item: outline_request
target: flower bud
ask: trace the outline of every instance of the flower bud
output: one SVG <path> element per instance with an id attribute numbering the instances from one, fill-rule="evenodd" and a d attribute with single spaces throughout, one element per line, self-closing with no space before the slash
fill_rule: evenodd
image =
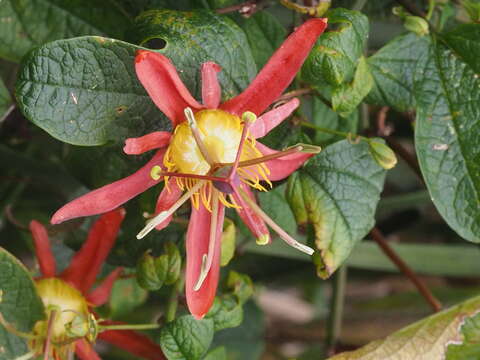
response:
<path id="1" fill-rule="evenodd" d="M 369 140 L 368 142 L 371 154 L 377 163 L 383 168 L 387 170 L 392 168 L 396 165 L 397 161 L 395 154 L 387 145 L 381 142 L 374 140 Z"/>
<path id="2" fill-rule="evenodd" d="M 176 282 L 180 276 L 181 266 L 181 258 L 180 253 L 176 245 L 171 242 L 166 242 L 164 246 L 164 254 L 157 257 L 152 256 L 149 252 L 146 252 L 140 259 L 137 264 L 137 280 L 140 286 L 148 290 L 158 290 L 165 284 L 170 285 Z"/>
<path id="3" fill-rule="evenodd" d="M 416 16 L 411 16 L 409 15 L 405 17 L 405 21 L 404 25 L 406 29 L 417 34 L 417 35 L 422 36 L 429 34 L 429 27 L 428 23 L 424 18 Z"/>
<path id="4" fill-rule="evenodd" d="M 137 264 L 137 280 L 140 286 L 145 289 L 150 290 L 158 290 L 162 287 L 166 277 L 167 270 L 168 270 L 167 263 L 165 260 L 158 260 L 162 257 L 154 258 L 147 250 L 139 260 Z"/>

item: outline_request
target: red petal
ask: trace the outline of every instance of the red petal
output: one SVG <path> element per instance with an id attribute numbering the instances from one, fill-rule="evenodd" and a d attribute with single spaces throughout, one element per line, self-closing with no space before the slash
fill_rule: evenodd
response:
<path id="1" fill-rule="evenodd" d="M 277 51 L 272 56 L 264 67 L 248 87 L 239 95 L 221 105 L 220 108 L 224 110 L 240 116 L 246 111 L 250 111 L 258 115 L 262 113 L 272 102 L 276 100 L 293 80 L 320 34 L 322 34 L 327 25 L 326 19 L 316 18 L 307 21 L 299 27 L 288 37 Z"/>
<path id="2" fill-rule="evenodd" d="M 111 330 L 109 331 L 105 331 L 99 334 L 98 338 L 124 350 L 136 356 L 152 360 L 166 360 L 160 347 L 147 337 L 136 332 L 123 330 Z"/>
<path id="3" fill-rule="evenodd" d="M 168 184 L 168 188 L 166 185 L 161 192 L 158 198 L 156 206 L 156 214 L 161 212 L 167 210 L 173 206 L 175 202 L 179 199 L 182 194 L 183 190 L 179 188 L 175 179 L 170 178 Z M 160 224 L 156 228 L 157 230 L 161 230 L 168 226 L 172 219 L 173 215 L 167 218 Z"/>
<path id="4" fill-rule="evenodd" d="M 88 342 L 83 339 L 75 341 L 75 352 L 78 357 L 82 360 L 102 360 L 98 355 L 93 348 Z"/>
<path id="5" fill-rule="evenodd" d="M 256 213 L 252 211 L 241 197 L 234 194 L 233 196 L 237 204 L 241 206 L 241 209 L 236 209 L 243 222 L 244 222 L 257 239 L 266 236 L 270 238 L 268 229 L 263 219 L 259 217 Z M 256 202 L 255 198 L 249 187 L 245 184 L 242 183 L 241 186 L 242 190 L 246 192 L 251 199 Z"/>
<path id="6" fill-rule="evenodd" d="M 203 103 L 207 108 L 212 109 L 216 109 L 220 103 L 221 93 L 221 89 L 217 77 L 217 73 L 221 71 L 221 67 L 213 62 L 207 62 L 202 65 L 201 69 L 202 85 L 202 99 Z"/>
<path id="7" fill-rule="evenodd" d="M 102 215 L 95 223 L 90 230 L 86 241 L 80 250 L 75 254 L 67 268 L 61 275 L 61 278 L 75 286 L 82 294 L 86 294 L 94 283 L 97 275 L 104 261 L 108 255 L 117 237 L 121 223 L 124 219 L 125 211 L 121 208 Z"/>
<path id="8" fill-rule="evenodd" d="M 31 220 L 29 227 L 34 241 L 35 250 L 35 254 L 39 265 L 41 274 L 45 277 L 54 277 L 56 272 L 56 262 L 52 252 L 48 235 L 46 228 L 42 224 L 35 220 Z"/>
<path id="9" fill-rule="evenodd" d="M 107 212 L 117 208 L 132 198 L 158 183 L 158 181 L 152 179 L 150 173 L 153 166 L 163 164 L 163 157 L 165 153 L 166 149 L 160 149 L 149 162 L 132 175 L 102 187 L 86 194 L 68 203 L 58 210 L 53 216 L 51 220 L 51 224 L 58 224 L 67 220 L 79 217 L 95 215 Z"/>
<path id="10" fill-rule="evenodd" d="M 266 161 L 265 164 L 268 168 L 270 170 L 270 174 L 268 176 L 269 180 L 274 181 L 282 180 L 287 177 L 301 166 L 303 165 L 303 163 L 315 154 L 307 153 L 303 153 L 299 153 L 291 154 L 284 157 L 272 160 Z M 271 149 L 264 145 L 256 141 L 256 146 L 259 151 L 264 155 L 268 155 L 273 154 L 278 152 L 278 151 Z"/>
<path id="11" fill-rule="evenodd" d="M 137 76 L 151 98 L 156 105 L 172 122 L 174 126 L 183 121 L 185 117 L 183 112 L 186 107 L 190 107 L 194 111 L 203 108 L 192 96 L 180 78 L 174 66 L 169 59 L 159 53 L 143 50 L 138 50 L 135 61 L 135 65 Z"/>
<path id="12" fill-rule="evenodd" d="M 198 211 L 192 204 L 192 211 L 187 233 L 186 246 L 187 261 L 186 272 L 186 298 L 188 307 L 191 313 L 195 318 L 200 319 L 208 312 L 214 300 L 219 279 L 221 247 L 221 239 L 225 208 L 223 204 L 219 204 L 219 210 L 217 226 L 217 238 L 215 243 L 215 247 L 212 266 L 207 276 L 199 290 L 195 292 L 194 288 L 200 275 L 203 255 L 208 253 L 211 218 L 212 214 L 200 202 Z"/>
<path id="13" fill-rule="evenodd" d="M 158 131 L 136 138 L 130 138 L 126 139 L 125 144 L 123 150 L 126 154 L 133 155 L 138 155 L 153 149 L 165 147 L 169 144 L 171 136 L 171 132 L 162 131 Z"/>
<path id="14" fill-rule="evenodd" d="M 111 291 L 114 284 L 122 272 L 124 268 L 117 268 L 109 274 L 103 281 L 100 285 L 99 285 L 92 291 L 88 294 L 87 298 L 88 302 L 96 307 L 100 306 L 106 303 L 110 297 Z"/>
<path id="15" fill-rule="evenodd" d="M 256 122 L 251 126 L 250 131 L 254 138 L 259 138 L 264 136 L 284 120 L 299 106 L 300 102 L 296 97 L 288 102 L 264 114 L 256 120 Z"/>

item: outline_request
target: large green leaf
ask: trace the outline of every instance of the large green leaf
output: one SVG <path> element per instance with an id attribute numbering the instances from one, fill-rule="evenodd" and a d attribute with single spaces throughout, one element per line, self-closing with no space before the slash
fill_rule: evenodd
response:
<path id="1" fill-rule="evenodd" d="M 314 257 L 317 264 L 317 274 L 323 278 L 327 278 L 346 260 L 356 243 L 360 241 L 373 226 L 375 210 L 382 190 L 385 176 L 385 171 L 372 159 L 367 142 L 362 141 L 355 145 L 344 139 L 328 147 L 318 155 L 311 159 L 307 165 L 290 177 L 287 192 L 287 198 L 293 210 L 299 224 L 312 223 L 315 231 L 315 243 L 317 251 Z"/>
<path id="2" fill-rule="evenodd" d="M 200 360 L 206 353 L 213 339 L 214 329 L 213 321 L 209 319 L 196 320 L 192 315 L 185 315 L 169 323 L 162 328 L 160 339 L 160 345 L 166 357 L 170 360 Z"/>
<path id="3" fill-rule="evenodd" d="M 83 37 L 49 43 L 30 53 L 25 59 L 17 83 L 16 92 L 20 108 L 29 119 L 58 139 L 77 145 L 100 145 L 110 142 L 120 142 L 127 137 L 136 137 L 155 130 L 165 130 L 168 125 L 166 119 L 153 104 L 136 77 L 133 64 L 137 46 L 116 40 L 99 37 Z M 220 78 L 224 97 L 232 96 L 247 86 L 251 77 L 255 74 L 255 65 L 243 31 L 229 19 L 204 11 L 186 13 L 181 11 L 150 11 L 140 17 L 137 33 L 147 46 L 153 38 L 162 37 L 168 42 L 164 50 L 158 50 L 173 60 L 183 79 L 195 95 L 200 92 L 199 72 L 201 63 L 208 60 L 217 61 L 223 68 Z"/>
<path id="4" fill-rule="evenodd" d="M 232 97 L 247 87 L 250 81 L 256 75 L 256 67 L 245 33 L 230 18 L 206 11 L 199 10 L 191 12 L 186 12 L 167 10 L 152 10 L 144 13 L 136 19 L 136 25 L 132 35 L 133 40 L 143 46 L 150 47 L 156 47 L 159 40 L 165 41 L 165 47 L 161 52 L 170 58 L 180 71 L 181 77 L 193 94 L 199 97 L 201 93 L 200 72 L 200 65 L 207 61 L 214 61 L 222 67 L 219 77 L 222 88 L 222 98 L 227 99 Z"/>
<path id="5" fill-rule="evenodd" d="M 471 40 L 473 36 L 480 37 L 480 24 L 470 26 L 463 26 L 441 39 L 437 39 L 421 59 L 422 66 L 418 65 L 415 86 L 415 93 L 417 104 L 417 115 L 415 137 L 416 148 L 423 175 L 434 204 L 447 222 L 459 235 L 472 242 L 480 242 L 480 149 L 478 141 L 480 132 L 480 90 L 479 67 L 476 57 L 480 52 L 480 42 Z"/>
<path id="6" fill-rule="evenodd" d="M 0 247 L 0 312 L 7 322 L 18 330 L 26 332 L 29 332 L 37 321 L 42 319 L 44 315 L 42 301 L 38 295 L 33 280 L 25 267 L 14 257 L 4 249 Z M 26 341 L 6 331 L 6 329 L 0 325 L 0 360 L 11 360 L 28 352 Z"/>
<path id="7" fill-rule="evenodd" d="M 367 97 L 367 101 L 374 104 L 390 106 L 400 111 L 406 111 L 415 107 L 415 100 L 413 88 L 415 70 L 419 59 L 428 49 L 429 41 L 429 37 L 422 37 L 412 33 L 408 33 L 395 38 L 367 60 L 374 80 L 374 87 Z"/>
<path id="8" fill-rule="evenodd" d="M 320 37 L 303 65 L 301 74 L 302 79 L 315 86 L 322 88 L 327 84 L 337 86 L 353 77 L 358 58 L 363 54 L 363 50 L 368 36 L 369 28 L 368 18 L 359 12 L 340 8 L 335 8 L 327 13 L 329 28 L 336 28 L 335 31 L 329 31 L 325 33 Z"/>
<path id="9" fill-rule="evenodd" d="M 277 48 L 282 44 L 286 34 L 285 28 L 280 24 L 276 17 L 265 11 L 261 11 L 246 19 L 241 16 L 240 25 L 245 32 L 256 63 L 259 69 L 263 67 Z"/>
<path id="10" fill-rule="evenodd" d="M 133 64 L 136 46 L 116 40 L 99 37 L 84 37 L 57 41 L 45 45 L 29 53 L 25 59 L 17 81 L 16 94 L 19 105 L 26 117 L 58 139 L 67 142 L 78 145 L 99 145 L 109 142 L 118 142 L 127 137 L 142 135 L 155 129 L 166 129 L 167 124 L 146 93 L 136 77 Z"/>
<path id="11" fill-rule="evenodd" d="M 31 0 L 27 1 L 21 0 L 5 0 L 0 2 L 0 56 L 13 61 L 18 61 L 32 48 L 47 42 L 59 39 L 85 35 L 107 35 L 118 38 L 122 37 L 129 24 L 129 18 L 116 5 L 114 0 L 101 1 L 93 0 Z"/>
<path id="12" fill-rule="evenodd" d="M 463 303 L 415 323 L 393 334 L 382 340 L 375 341 L 355 351 L 343 353 L 330 358 L 329 360 L 378 360 L 376 359 L 389 360 L 399 359 L 406 360 L 436 360 L 445 358 L 447 350 L 447 346 L 451 343 L 460 341 L 462 337 L 460 329 L 466 318 L 470 317 L 477 313 L 480 309 L 480 297 L 476 297 Z M 465 357 L 461 360 L 467 360 Z"/>

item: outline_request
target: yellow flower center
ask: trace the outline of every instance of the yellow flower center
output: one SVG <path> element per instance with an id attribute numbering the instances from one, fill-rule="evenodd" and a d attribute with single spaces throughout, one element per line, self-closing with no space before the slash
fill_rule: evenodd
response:
<path id="1" fill-rule="evenodd" d="M 82 317 L 87 319 L 89 315 L 88 305 L 86 300 L 82 294 L 76 289 L 62 280 L 57 278 L 46 278 L 36 282 L 37 291 L 43 302 L 46 312 L 46 318 L 36 323 L 33 330 L 34 335 L 40 336 L 38 337 L 44 341 L 32 340 L 30 345 L 33 349 L 37 349 L 41 352 L 48 334 L 48 323 L 54 311 L 54 317 L 51 329 L 50 341 L 53 345 L 52 350 L 58 354 L 72 350 L 68 344 L 71 339 L 67 334 L 66 327 L 77 317 Z"/>
<path id="2" fill-rule="evenodd" d="M 211 109 L 197 112 L 195 118 L 200 135 L 200 139 L 205 146 L 205 149 L 216 164 L 209 164 L 199 148 L 197 142 L 187 121 L 183 122 L 176 127 L 164 159 L 164 164 L 168 172 L 173 172 L 198 175 L 209 175 L 216 176 L 211 171 L 219 168 L 211 165 L 233 163 L 237 155 L 244 126 L 240 118 L 224 111 Z M 267 167 L 263 163 L 251 166 L 238 168 L 237 173 L 243 182 L 259 190 L 267 191 L 260 183 L 261 179 L 270 183 L 267 176 L 269 172 Z M 256 147 L 254 138 L 248 135 L 243 146 L 240 161 L 244 161 L 262 157 L 261 153 Z M 205 206 L 210 209 L 212 189 L 212 182 L 208 181 L 206 186 L 204 186 L 192 197 L 194 205 L 198 208 L 198 202 L 200 198 Z M 190 189 L 198 183 L 199 179 L 178 177 L 175 179 L 181 189 Z M 227 201 L 224 194 L 220 194 L 220 201 L 230 207 L 238 206 L 232 201 Z M 168 178 L 166 182 L 168 187 Z"/>

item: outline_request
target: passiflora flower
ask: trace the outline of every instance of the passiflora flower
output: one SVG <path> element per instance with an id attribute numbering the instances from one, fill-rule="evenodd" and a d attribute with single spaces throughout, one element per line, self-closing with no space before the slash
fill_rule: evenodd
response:
<path id="1" fill-rule="evenodd" d="M 29 224 L 34 242 L 36 255 L 39 265 L 41 276 L 35 280 L 37 291 L 44 304 L 46 315 L 45 320 L 37 321 L 28 337 L 31 357 L 43 355 L 45 359 L 63 360 L 72 358 L 73 352 L 82 360 L 101 360 L 91 345 L 97 337 L 140 357 L 155 360 L 165 359 L 160 348 L 147 337 L 130 330 L 101 330 L 119 328 L 128 328 L 128 324 L 116 325 L 96 318 L 92 308 L 102 305 L 108 301 L 113 284 L 123 270 L 117 267 L 94 289 L 96 278 L 117 237 L 120 225 L 124 217 L 124 209 L 118 209 L 102 215 L 93 225 L 83 246 L 73 257 L 69 265 L 61 274 L 57 274 L 55 261 L 46 229 L 42 224 L 34 220 Z"/>
<path id="2" fill-rule="evenodd" d="M 267 244 L 270 240 L 267 224 L 291 245 L 309 254 L 313 253 L 312 249 L 296 241 L 269 218 L 258 206 L 250 188 L 264 190 L 274 181 L 285 178 L 304 163 L 309 157 L 318 152 L 319 148 L 301 144 L 281 151 L 271 149 L 257 141 L 285 119 L 299 106 L 299 100 L 295 98 L 267 112 L 263 113 L 282 93 L 292 81 L 318 37 L 326 27 L 326 19 L 309 19 L 287 38 L 252 82 L 241 94 L 221 104 L 221 90 L 217 78 L 220 67 L 212 62 L 205 62 L 201 68 L 203 105 L 193 98 L 181 80 L 175 68 L 168 58 L 158 53 L 144 50 L 138 51 L 135 62 L 137 76 L 155 104 L 171 121 L 174 129 L 172 133 L 162 131 L 151 133 L 139 138 L 127 138 L 124 152 L 128 154 L 140 154 L 153 149 L 159 149 L 148 163 L 132 175 L 91 192 L 67 204 L 56 212 L 51 220 L 54 224 L 77 217 L 98 214 L 115 208 L 161 181 L 165 180 L 165 186 L 158 199 L 156 209 L 157 214 L 136 237 L 141 238 L 154 228 L 161 229 L 168 225 L 174 211 L 191 198 L 192 210 L 187 235 L 186 297 L 189 310 L 195 317 L 200 318 L 206 314 L 213 302 L 218 282 L 222 227 L 226 207 L 234 207 L 260 244 Z"/>

